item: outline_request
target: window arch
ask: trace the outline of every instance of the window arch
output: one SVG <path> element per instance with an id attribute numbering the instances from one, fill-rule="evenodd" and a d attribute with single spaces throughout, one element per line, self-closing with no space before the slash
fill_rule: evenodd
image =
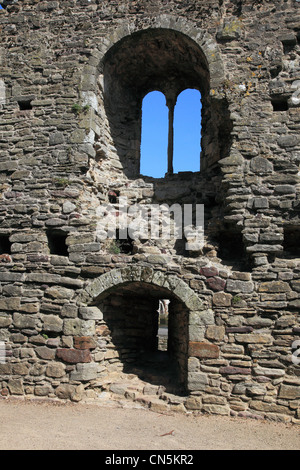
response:
<path id="1" fill-rule="evenodd" d="M 166 105 L 166 99 L 163 93 L 158 91 L 154 91 L 149 93 L 144 97 L 142 105 L 142 125 L 141 146 L 140 169 L 141 174 L 158 178 L 160 177 L 164 177 L 167 171 L 167 157 L 166 159 L 168 140 L 168 109 Z"/>
<path id="2" fill-rule="evenodd" d="M 141 167 L 142 105 L 143 98 L 151 91 L 158 90 L 165 95 L 169 118 L 167 162 L 167 174 L 173 174 L 173 115 L 177 96 L 182 90 L 191 89 L 199 90 L 201 94 L 202 110 L 201 132 L 203 136 L 201 151 L 201 171 L 206 174 L 216 171 L 218 161 L 228 155 L 232 137 L 231 133 L 232 125 L 227 100 L 219 93 L 220 77 L 216 73 L 216 63 L 213 68 L 214 77 L 211 81 L 208 61 L 203 51 L 202 46 L 209 52 L 212 45 L 200 44 L 181 32 L 164 28 L 150 28 L 123 37 L 110 48 L 105 55 L 101 64 L 103 75 L 99 81 L 100 93 L 103 99 L 107 120 L 100 124 L 106 128 L 101 137 L 101 145 L 107 142 L 116 162 L 116 171 L 122 170 L 129 178 L 134 178 L 145 172 Z M 181 172 L 185 167 L 177 167 Z M 214 90 L 209 88 L 214 83 Z M 198 171 L 199 158 L 197 158 Z"/>

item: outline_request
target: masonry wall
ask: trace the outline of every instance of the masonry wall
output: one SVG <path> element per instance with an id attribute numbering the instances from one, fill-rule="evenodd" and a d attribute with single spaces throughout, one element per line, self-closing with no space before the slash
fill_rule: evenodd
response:
<path id="1" fill-rule="evenodd" d="M 189 309 L 188 319 L 179 313 L 182 324 L 182 342 L 175 352 L 185 364 L 188 394 L 187 409 L 223 414 L 266 417 L 270 419 L 299 422 L 300 379 L 297 346 L 300 336 L 299 171 L 300 149 L 299 126 L 300 22 L 298 1 L 188 1 L 43 1 L 26 0 L 11 2 L 0 13 L 1 42 L 0 49 L 0 283 L 0 339 L 5 346 L 5 359 L 0 366 L 1 396 L 19 395 L 81 400 L 85 391 L 97 389 L 97 381 L 114 361 L 107 361 L 106 327 L 102 311 L 89 304 L 85 294 L 94 281 L 115 269 L 142 267 L 164 276 L 175 276 L 197 295 L 202 307 L 188 308 L 188 298 L 176 296 L 169 286 L 170 297 L 178 299 L 177 311 Z M 175 88 L 198 87 L 204 99 L 201 172 L 169 175 L 157 180 L 139 174 L 141 98 L 154 85 L 167 93 L 170 89 L 170 73 L 175 70 Z M 126 254 L 117 244 L 98 238 L 99 207 L 106 202 L 117 209 L 119 196 L 126 197 L 129 204 L 205 204 L 205 246 L 193 251 L 184 243 L 147 240 L 137 240 Z M 156 77 L 152 77 L 151 60 L 158 63 Z M 145 64 L 140 62 L 147 52 Z"/>

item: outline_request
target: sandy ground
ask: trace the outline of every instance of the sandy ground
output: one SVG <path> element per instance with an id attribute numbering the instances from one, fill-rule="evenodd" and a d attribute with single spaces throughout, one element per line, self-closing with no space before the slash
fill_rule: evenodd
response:
<path id="1" fill-rule="evenodd" d="M 95 405 L 34 403 L 15 400 L 0 400 L 0 450 L 145 450 L 249 450 L 300 450 L 300 426 L 258 420 L 209 415 L 191 416 L 176 414 L 160 414 L 144 409 L 130 409 L 114 407 L 102 407 Z"/>

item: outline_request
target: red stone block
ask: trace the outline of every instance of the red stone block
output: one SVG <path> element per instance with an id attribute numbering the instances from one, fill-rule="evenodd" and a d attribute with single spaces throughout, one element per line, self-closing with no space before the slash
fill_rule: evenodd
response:
<path id="1" fill-rule="evenodd" d="M 217 345 L 211 343 L 201 342 L 189 342 L 189 356 L 191 356 L 201 358 L 218 358 L 219 356 L 219 349 Z"/>
<path id="2" fill-rule="evenodd" d="M 209 277 L 205 281 L 209 289 L 213 290 L 214 291 L 220 291 L 224 290 L 226 282 L 222 279 L 218 277 Z"/>
<path id="3" fill-rule="evenodd" d="M 219 273 L 217 268 L 213 267 L 204 267 L 200 269 L 200 273 L 206 277 L 209 277 L 218 276 Z"/>
<path id="4" fill-rule="evenodd" d="M 58 358 L 63 360 L 64 362 L 77 364 L 75 363 L 84 363 L 91 362 L 91 355 L 89 350 L 88 349 L 82 350 L 77 349 L 61 348 L 62 349 L 57 349 L 57 350 L 56 354 Z"/>

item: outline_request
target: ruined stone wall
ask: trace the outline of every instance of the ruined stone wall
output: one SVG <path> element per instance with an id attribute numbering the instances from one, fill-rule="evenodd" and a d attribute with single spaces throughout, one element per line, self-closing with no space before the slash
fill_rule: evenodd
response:
<path id="1" fill-rule="evenodd" d="M 299 211 L 300 27 L 299 1 L 156 1 L 44 1 L 7 1 L 0 13 L 1 44 L 0 49 L 0 283 L 0 339 L 6 354 L 0 365 L 0 394 L 82 399 L 85 393 L 98 394 L 103 376 L 116 368 L 117 348 L 109 334 L 107 311 L 128 312 L 128 296 L 120 286 L 133 284 L 130 296 L 135 305 L 142 290 L 148 303 L 145 313 L 159 296 L 173 300 L 178 318 L 173 339 L 178 339 L 175 357 L 180 357 L 181 371 L 189 396 L 186 409 L 299 422 L 300 385 L 297 346 L 300 336 L 300 228 Z M 139 156 L 142 97 L 152 89 L 175 94 L 188 87 L 200 89 L 203 103 L 201 172 L 172 174 L 158 180 L 139 174 Z M 205 204 L 205 246 L 195 252 L 182 243 L 147 240 L 136 240 L 128 251 L 97 236 L 100 204 L 111 203 L 118 211 L 118 197 L 126 197 L 129 204 Z M 127 297 L 121 309 L 116 303 Z"/>

